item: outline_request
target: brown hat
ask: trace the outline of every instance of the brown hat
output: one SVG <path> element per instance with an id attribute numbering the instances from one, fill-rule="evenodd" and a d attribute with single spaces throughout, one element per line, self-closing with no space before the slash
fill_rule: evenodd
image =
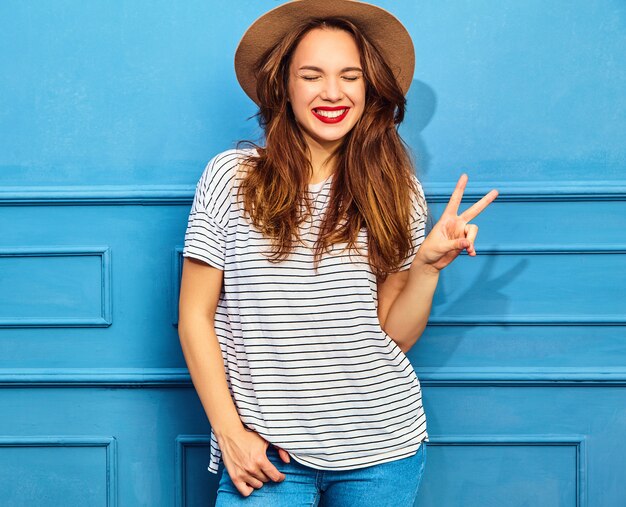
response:
<path id="1" fill-rule="evenodd" d="M 354 0 L 292 0 L 269 11 L 257 19 L 247 30 L 240 41 L 235 54 L 235 69 L 238 80 L 244 91 L 255 103 L 260 104 L 256 92 L 256 77 L 254 73 L 254 66 L 259 58 L 287 33 L 293 26 L 307 20 L 334 17 L 345 18 L 359 27 L 367 38 L 378 48 L 393 71 L 405 95 L 412 82 L 415 62 L 414 47 L 408 31 L 396 17 L 382 8 L 366 3 Z"/>

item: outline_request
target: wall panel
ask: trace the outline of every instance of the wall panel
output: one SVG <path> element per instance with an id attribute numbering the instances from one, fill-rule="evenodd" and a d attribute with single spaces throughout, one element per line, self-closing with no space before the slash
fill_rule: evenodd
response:
<path id="1" fill-rule="evenodd" d="M 254 107 L 237 85 L 231 61 L 240 36 L 253 19 L 275 5 L 276 1 L 200 2 L 42 2 L 10 0 L 0 3 L 0 275 L 0 505 L 33 507 L 38 505 L 169 506 L 210 505 L 218 479 L 207 471 L 209 424 L 185 368 L 176 329 L 183 237 L 196 183 L 209 158 L 243 139 L 259 140 Z M 501 194 L 475 221 L 479 226 L 476 258 L 462 254 L 440 277 L 428 328 L 408 355 L 421 380 L 431 442 L 419 506 L 454 507 L 458 505 L 621 507 L 626 504 L 626 485 L 619 472 L 626 468 L 626 335 L 625 331 L 626 221 L 626 4 L 621 0 L 424 2 L 379 0 L 405 23 L 416 44 L 416 70 L 401 131 L 413 152 L 434 221 L 441 214 L 462 171 L 470 176 L 461 210 L 495 187 Z"/>

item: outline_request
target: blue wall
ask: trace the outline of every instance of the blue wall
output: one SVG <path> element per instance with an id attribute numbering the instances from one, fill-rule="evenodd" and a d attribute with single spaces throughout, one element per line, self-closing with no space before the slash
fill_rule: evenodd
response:
<path id="1" fill-rule="evenodd" d="M 253 19 L 279 2 L 271 1 L 203 2 L 14 1 L 0 2 L 0 460 L 0 504 L 9 506 L 60 505 L 208 505 L 214 494 L 215 477 L 207 471 L 209 426 L 186 371 L 175 327 L 183 235 L 195 185 L 208 159 L 243 138 L 259 138 L 254 107 L 236 83 L 232 61 L 238 39 Z M 626 1 L 410 1 L 376 1 L 400 17 L 414 38 L 418 58 L 403 133 L 420 163 L 418 170 L 435 218 L 440 214 L 460 173 L 470 174 L 464 208 L 494 187 L 501 195 L 476 221 L 480 228 L 476 259 L 463 255 L 442 273 L 428 329 L 409 355 L 422 383 L 431 439 L 419 506 L 626 506 L 626 485 L 619 471 L 626 468 L 626 297 Z"/>

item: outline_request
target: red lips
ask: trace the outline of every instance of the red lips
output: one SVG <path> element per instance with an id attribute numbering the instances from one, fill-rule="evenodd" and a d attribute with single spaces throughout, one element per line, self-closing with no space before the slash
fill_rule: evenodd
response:
<path id="1" fill-rule="evenodd" d="M 312 109 L 313 115 L 318 119 L 324 123 L 329 124 L 333 124 L 341 122 L 345 118 L 348 113 L 350 108 L 345 106 L 322 106 Z M 316 111 L 343 111 L 344 112 L 339 115 L 331 117 L 320 114 Z"/>

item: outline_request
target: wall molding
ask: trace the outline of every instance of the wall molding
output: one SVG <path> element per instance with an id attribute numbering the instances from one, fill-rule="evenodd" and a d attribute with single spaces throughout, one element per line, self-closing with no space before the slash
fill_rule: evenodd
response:
<path id="1" fill-rule="evenodd" d="M 137 185 L 101 186 L 86 186 L 17 186 L 0 190 L 0 206 L 7 205 L 24 205 L 28 206 L 49 205 L 133 205 L 158 205 L 191 204 L 195 190 L 195 186 L 186 185 L 148 186 Z"/>
<path id="2" fill-rule="evenodd" d="M 469 187 L 464 192 L 463 201 L 477 201 L 494 188 L 498 190 L 497 201 L 529 202 L 594 201 L 626 201 L 626 181 L 597 180 L 591 181 L 580 180 L 568 181 L 551 181 L 544 181 L 505 182 L 491 181 L 469 183 Z M 428 201 L 447 203 L 456 185 L 456 181 L 447 183 L 443 182 L 423 183 L 425 194 Z"/>
<path id="3" fill-rule="evenodd" d="M 183 507 L 187 505 L 186 492 L 187 477 L 186 474 L 186 452 L 187 448 L 196 446 L 205 447 L 210 446 L 211 440 L 209 435 L 179 435 L 176 439 L 176 455 L 175 459 L 176 475 L 176 507 Z"/>
<path id="4" fill-rule="evenodd" d="M 490 387 L 494 386 L 511 387 L 593 387 L 626 386 L 626 368 L 620 367 L 604 367 L 600 368 L 586 367 L 511 367 L 507 368 L 497 367 L 445 367 L 436 368 L 422 367 L 413 367 L 422 385 L 440 387 L 456 387 L 477 386 Z"/>
<path id="5" fill-rule="evenodd" d="M 89 246 L 85 247 L 77 246 L 38 246 L 36 247 L 21 247 L 0 249 L 0 258 L 25 257 L 72 257 L 91 256 L 100 257 L 100 316 L 91 318 L 73 318 L 69 317 L 55 318 L 50 317 L 42 318 L 31 317 L 21 318 L 0 318 L 0 328 L 62 327 L 109 327 L 112 323 L 112 296 L 111 283 L 112 279 L 111 260 L 111 248 L 107 246 Z"/>
<path id="6" fill-rule="evenodd" d="M 182 274 L 182 268 L 184 259 L 183 254 L 184 246 L 176 246 L 172 252 L 171 267 L 171 281 L 170 286 L 172 290 L 171 299 L 172 304 L 171 313 L 172 324 L 175 328 L 178 326 L 179 314 L 179 303 L 180 289 Z"/>
<path id="7" fill-rule="evenodd" d="M 576 447 L 576 507 L 587 507 L 587 464 L 586 435 L 566 435 L 562 434 L 550 435 L 503 435 L 493 434 L 491 435 L 428 435 L 427 448 L 442 446 L 450 447 L 457 446 L 559 446 Z"/>
<path id="8" fill-rule="evenodd" d="M 510 315 L 502 314 L 471 316 L 473 315 L 456 315 L 446 316 L 430 315 L 427 326 L 500 326 L 504 325 L 513 326 L 593 326 L 626 325 L 626 314 L 584 314 L 520 314 Z M 478 256 L 506 256 L 569 255 L 626 255 L 626 244 L 573 244 L 569 243 L 507 244 L 503 246 L 495 245 L 481 245 L 477 251 Z M 468 256 L 467 251 L 462 251 L 461 255 Z"/>
<path id="9" fill-rule="evenodd" d="M 449 367 L 432 368 L 424 367 L 414 367 L 421 385 L 439 387 L 462 387 L 466 386 L 487 387 L 497 386 L 508 387 L 603 387 L 626 386 L 626 367 L 616 367 L 594 368 L 589 367 L 547 368 L 533 367 L 487 368 Z M 13 387 L 54 387 L 65 386 L 74 388 L 81 387 L 124 387 L 128 388 L 175 387 L 189 388 L 193 387 L 187 368 L 58 368 L 54 369 L 36 368 L 0 368 L 0 386 Z"/>
<path id="10" fill-rule="evenodd" d="M 595 244 L 583 243 L 578 244 L 572 243 L 517 243 L 519 244 L 506 243 L 505 247 L 498 245 L 482 245 L 479 252 L 490 255 L 551 255 L 604 254 L 626 254 L 626 243 L 606 244 L 593 243 Z M 468 255 L 464 250 L 461 255 Z"/>
<path id="11" fill-rule="evenodd" d="M 626 325 L 626 314 L 596 314 L 554 315 L 531 314 L 476 316 L 469 315 L 447 316 L 430 315 L 427 326 L 581 326 L 591 326 Z M 526 244 L 507 244 L 503 247 L 499 245 L 481 245 L 478 251 L 478 255 L 505 256 L 562 255 L 592 255 L 596 254 L 613 255 L 626 255 L 626 244 L 569 244 L 558 243 Z M 182 255 L 183 246 L 176 246 L 172 252 L 171 272 L 172 302 L 171 314 L 173 327 L 178 325 L 178 299 L 180 288 L 180 279 L 183 259 Z M 464 250 L 460 255 L 469 255 Z"/>
<path id="12" fill-rule="evenodd" d="M 49 205 L 114 205 L 118 204 L 157 205 L 191 204 L 195 190 L 195 185 L 82 185 L 78 186 L 20 186 L 6 187 L 0 191 L 0 206 L 24 205 L 28 206 Z M 577 180 L 579 181 L 475 182 L 464 193 L 464 200 L 474 201 L 479 199 L 493 188 L 499 189 L 498 202 L 510 201 L 517 202 L 532 201 L 626 201 L 626 181 L 591 181 Z M 423 182 L 424 190 L 428 201 L 435 203 L 440 202 L 447 203 L 457 182 Z"/>
<path id="13" fill-rule="evenodd" d="M 61 436 L 53 435 L 32 437 L 34 436 L 5 436 L 0 436 L 0 447 L 104 447 L 106 455 L 106 480 L 107 496 L 106 503 L 107 507 L 117 507 L 118 474 L 117 442 L 115 437 L 103 436 Z"/>

